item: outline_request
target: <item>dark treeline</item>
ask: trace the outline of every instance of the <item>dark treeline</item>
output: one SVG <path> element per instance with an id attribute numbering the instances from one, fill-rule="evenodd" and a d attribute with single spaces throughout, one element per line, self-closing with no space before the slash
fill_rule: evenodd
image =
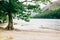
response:
<path id="1" fill-rule="evenodd" d="M 32 17 L 35 18 L 47 18 L 51 19 L 49 18 L 54 19 L 60 19 L 60 8 L 53 10 L 48 10 L 41 13 L 34 16 Z"/>

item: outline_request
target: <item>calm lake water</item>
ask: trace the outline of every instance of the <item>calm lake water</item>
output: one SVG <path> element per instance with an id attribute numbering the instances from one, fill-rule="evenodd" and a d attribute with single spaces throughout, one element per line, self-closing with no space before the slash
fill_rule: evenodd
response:
<path id="1" fill-rule="evenodd" d="M 26 30 L 35 29 L 46 28 L 53 29 L 60 30 L 60 19 L 30 19 L 30 22 L 26 22 L 22 20 L 20 20 L 14 19 L 13 21 L 18 24 L 14 25 L 15 28 Z M 18 27 L 17 28 L 17 26 L 18 26 Z"/>

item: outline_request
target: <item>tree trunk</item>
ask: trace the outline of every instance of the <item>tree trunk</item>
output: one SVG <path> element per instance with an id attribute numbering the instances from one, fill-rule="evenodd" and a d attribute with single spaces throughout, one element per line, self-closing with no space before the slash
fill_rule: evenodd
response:
<path id="1" fill-rule="evenodd" d="M 13 29 L 13 24 L 12 13 L 8 13 L 9 23 L 8 21 L 8 26 L 5 28 L 8 30 L 13 30 L 14 28 Z"/>

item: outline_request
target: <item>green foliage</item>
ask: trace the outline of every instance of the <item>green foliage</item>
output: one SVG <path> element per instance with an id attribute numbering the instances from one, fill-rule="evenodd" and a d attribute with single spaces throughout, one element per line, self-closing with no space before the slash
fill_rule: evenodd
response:
<path id="1" fill-rule="evenodd" d="M 28 10 L 30 9 L 33 10 L 34 12 L 39 12 L 41 11 L 40 8 L 39 8 L 40 6 L 37 4 L 37 5 L 30 5 L 30 4 L 28 5 L 24 5 L 23 2 L 19 2 L 19 0 L 2 0 L 2 1 L 0 1 L 0 10 L 3 11 L 3 13 L 0 13 L 1 14 L 1 16 L 0 16 L 1 17 L 1 16 L 4 17 L 4 16 L 7 16 L 7 15 L 12 14 L 14 19 L 14 17 L 17 17 L 18 19 L 22 19 L 26 21 L 29 21 L 29 18 L 30 18 L 30 13 L 28 11 L 26 11 L 27 8 Z M 31 0 L 37 2 L 37 1 L 45 2 L 45 0 Z M 49 0 L 46 0 L 46 1 L 49 1 Z M 27 14 L 26 12 L 28 12 Z M 3 14 L 4 16 L 2 16 Z M 7 14 L 5 15 L 5 14 Z"/>
<path id="2" fill-rule="evenodd" d="M 60 8 L 53 10 L 48 10 L 40 14 L 35 15 L 33 18 L 56 18 L 60 19 Z"/>
<path id="3" fill-rule="evenodd" d="M 8 15 L 9 13 L 12 13 L 13 15 L 21 14 L 23 16 L 23 18 L 25 17 L 23 15 L 25 15 L 26 17 L 29 17 L 27 16 L 28 14 L 25 15 L 25 13 L 22 13 L 25 12 L 25 9 L 23 3 L 19 2 L 18 0 L 9 0 L 9 2 L 6 1 L 0 1 L 0 10 L 2 10 L 3 12 L 5 12 L 5 13 L 0 13 L 1 14 L 1 16 L 6 13 Z M 19 15 L 20 17 L 18 17 L 22 19 L 21 16 Z M 27 18 L 26 18 L 26 21 L 27 21 Z M 18 2 L 17 2 L 18 1 Z M 6 12 L 7 12 L 7 13 Z M 4 15 L 5 16 L 5 15 Z"/>
<path id="4" fill-rule="evenodd" d="M 39 7 L 39 5 L 30 5 L 29 3 L 28 8 L 29 9 L 34 9 Z"/>
<path id="5" fill-rule="evenodd" d="M 34 0 L 32 1 L 39 2 L 40 1 L 42 3 L 46 5 L 47 5 L 48 1 L 50 3 L 52 3 L 52 0 Z"/>
<path id="6" fill-rule="evenodd" d="M 0 22 L 2 19 L 2 22 L 7 22 L 7 16 L 5 12 L 4 14 L 4 12 L 0 10 Z"/>

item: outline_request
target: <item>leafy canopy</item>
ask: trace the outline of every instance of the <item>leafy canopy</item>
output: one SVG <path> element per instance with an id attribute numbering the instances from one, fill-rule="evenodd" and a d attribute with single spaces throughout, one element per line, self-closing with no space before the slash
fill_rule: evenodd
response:
<path id="1" fill-rule="evenodd" d="M 13 16 L 13 18 L 17 17 L 19 20 L 19 18 L 25 20 L 25 21 L 29 21 L 30 15 L 29 11 L 26 10 L 28 9 L 29 10 L 30 9 L 34 11 L 35 12 L 39 11 L 40 9 L 40 8 L 39 4 L 36 5 L 32 5 L 28 4 L 28 5 L 22 3 L 27 2 L 29 1 L 26 0 L 22 2 L 18 1 L 20 0 L 1 0 L 0 3 L 0 16 L 4 17 L 5 16 L 7 16 L 10 12 Z M 40 1 L 43 2 L 47 2 L 48 1 L 49 3 L 50 0 L 31 0 L 32 3 L 34 1 L 35 3 L 36 4 L 36 2 Z M 3 14 L 4 16 L 2 16 Z M 36 9 L 37 9 L 37 10 L 36 11 Z"/>

